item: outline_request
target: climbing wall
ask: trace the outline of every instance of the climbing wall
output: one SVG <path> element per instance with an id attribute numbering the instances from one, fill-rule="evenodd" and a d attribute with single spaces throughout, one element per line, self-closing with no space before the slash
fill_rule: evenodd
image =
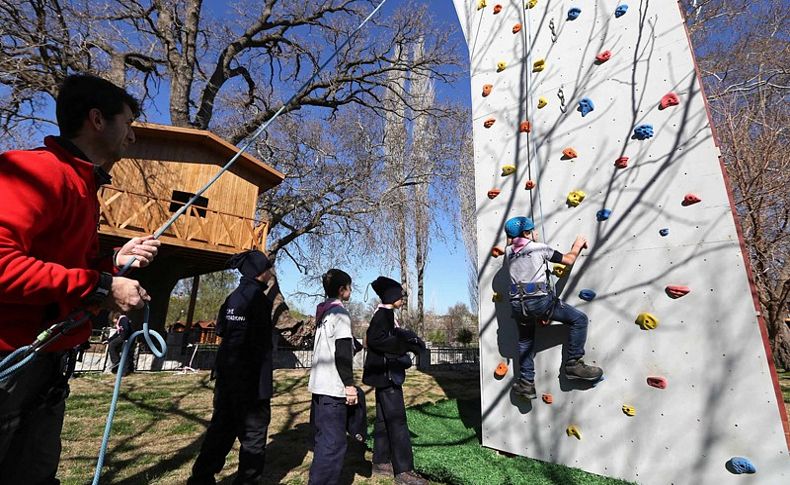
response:
<path id="1" fill-rule="evenodd" d="M 638 482 L 659 484 L 790 483 L 786 418 L 777 390 L 776 373 L 768 359 L 765 334 L 756 312 L 743 251 L 682 17 L 676 1 L 558 0 L 454 0 L 470 51 L 474 127 L 480 312 L 483 446 Z M 593 386 L 568 381 L 561 372 L 562 346 L 568 331 L 559 324 L 538 328 L 536 364 L 538 399 L 529 401 L 515 397 L 510 388 L 518 374 L 516 326 L 507 303 L 508 278 L 499 255 L 505 244 L 503 225 L 510 216 L 534 215 L 542 238 L 564 253 L 578 233 L 587 235 L 591 245 L 567 275 L 555 281 L 564 298 L 590 316 L 586 361 L 604 367 L 605 379 Z M 752 465 L 757 473 L 737 476 Z"/>

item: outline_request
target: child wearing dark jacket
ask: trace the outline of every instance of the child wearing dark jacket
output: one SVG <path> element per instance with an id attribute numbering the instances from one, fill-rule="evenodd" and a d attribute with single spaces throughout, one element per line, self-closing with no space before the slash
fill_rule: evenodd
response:
<path id="1" fill-rule="evenodd" d="M 372 318 L 366 336 L 367 353 L 364 366 L 363 383 L 375 387 L 376 409 L 376 418 L 374 429 L 373 472 L 380 474 L 394 474 L 396 484 L 413 485 L 421 485 L 429 483 L 414 471 L 413 455 L 406 417 L 402 386 L 405 379 L 405 370 L 412 364 L 407 352 L 418 352 L 426 346 L 414 333 L 399 327 L 394 310 L 401 307 L 405 296 L 402 286 L 397 282 L 387 277 L 379 277 L 372 284 L 372 288 L 382 301 Z"/>

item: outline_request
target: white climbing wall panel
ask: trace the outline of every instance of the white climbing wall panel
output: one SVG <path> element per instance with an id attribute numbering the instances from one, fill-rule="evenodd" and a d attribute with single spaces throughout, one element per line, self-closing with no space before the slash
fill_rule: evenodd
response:
<path id="1" fill-rule="evenodd" d="M 790 483 L 790 460 L 774 380 L 754 306 L 736 226 L 680 10 L 673 0 L 538 0 L 534 8 L 524 9 L 525 0 L 491 0 L 480 10 L 478 0 L 454 0 L 470 50 L 478 222 L 483 444 L 491 448 L 648 484 Z M 568 333 L 560 324 L 538 329 L 536 364 L 538 399 L 528 402 L 513 396 L 510 386 L 518 374 L 516 325 L 510 315 L 502 259 L 490 256 L 493 246 L 504 246 L 503 224 L 508 218 L 533 212 L 533 196 L 540 234 L 559 250 L 566 252 L 576 234 L 587 234 L 591 244 L 568 277 L 560 281 L 564 298 L 590 317 L 586 360 L 605 368 L 605 380 L 593 387 L 570 384 L 561 373 L 561 346 Z M 736 455 L 750 458 L 758 473 L 736 477 L 725 469 L 725 462 Z M 656 330 L 643 330 L 633 322 L 641 312 L 653 313 L 660 321 Z M 665 292 L 666 285 L 686 285 L 692 290 L 685 297 L 671 300 Z M 651 123 L 656 135 L 646 140 L 632 139 L 635 126 Z M 569 191 L 584 190 L 587 198 L 575 209 L 564 204 Z M 659 111 L 660 99 L 669 92 L 677 94 L 680 104 Z M 669 386 L 662 390 L 646 385 L 647 376 L 666 376 Z M 594 101 L 594 110 L 583 118 L 576 108 L 584 96 Z M 502 360 L 510 366 L 505 379 L 494 379 L 495 368 Z M 592 302 L 581 301 L 577 293 L 586 287 L 598 293 Z M 583 439 L 566 436 L 567 425 L 577 425 Z M 575 160 L 562 159 L 562 151 L 570 146 L 579 154 Z M 604 208 L 612 210 L 609 220 L 597 222 L 596 213 Z M 702 199 L 694 205 L 680 205 L 687 193 Z M 595 56 L 609 49 L 610 60 L 597 65 Z M 568 20 L 567 12 L 575 6 L 582 10 L 577 20 Z M 516 174 L 501 176 L 503 165 L 516 165 Z M 519 133 L 521 121 L 531 121 L 531 134 Z M 620 3 L 629 3 L 625 16 L 613 15 Z M 533 63 L 544 57 L 544 71 L 532 72 Z M 624 403 L 637 409 L 633 418 L 621 411 Z M 629 157 L 627 168 L 616 168 L 615 159 Z M 538 182 L 532 192 L 523 189 L 528 178 Z M 541 393 L 552 393 L 552 405 L 540 401 Z M 494 187 L 502 192 L 491 200 L 486 194 Z M 494 85 L 488 97 L 481 94 L 486 83 Z M 491 302 L 495 292 L 505 296 L 501 302 Z M 488 118 L 496 119 L 490 129 L 483 126 Z M 549 104 L 537 110 L 541 95 Z M 497 73 L 497 63 L 506 62 L 505 69 Z M 557 90 L 564 92 L 564 112 Z M 524 28 L 512 33 L 517 22 Z M 666 238 L 659 230 L 669 228 Z"/>

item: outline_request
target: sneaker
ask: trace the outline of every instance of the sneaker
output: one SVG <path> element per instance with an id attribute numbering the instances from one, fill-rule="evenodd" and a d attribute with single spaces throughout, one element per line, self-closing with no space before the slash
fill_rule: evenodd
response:
<path id="1" fill-rule="evenodd" d="M 396 475 L 395 480 L 395 485 L 427 485 L 429 482 L 414 471 L 407 471 Z"/>
<path id="2" fill-rule="evenodd" d="M 530 381 L 523 378 L 519 378 L 513 386 L 513 390 L 516 395 L 528 399 L 535 399 L 537 396 L 534 381 Z"/>
<path id="3" fill-rule="evenodd" d="M 393 467 L 391 463 L 387 462 L 388 463 L 372 463 L 372 473 L 375 475 L 384 475 L 392 477 L 394 473 Z"/>
<path id="4" fill-rule="evenodd" d="M 582 379 L 580 380 L 595 381 L 600 380 L 603 375 L 603 370 L 598 367 L 585 364 L 582 359 L 568 361 L 565 365 L 565 373 L 567 378 L 573 380 Z"/>

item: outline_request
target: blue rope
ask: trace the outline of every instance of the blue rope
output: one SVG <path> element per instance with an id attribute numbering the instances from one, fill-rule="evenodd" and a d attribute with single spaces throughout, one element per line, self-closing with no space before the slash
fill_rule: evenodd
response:
<path id="1" fill-rule="evenodd" d="M 35 354 L 29 354 L 16 363 L 11 364 L 17 357 L 31 349 L 31 346 L 24 346 L 14 351 L 0 362 L 0 369 L 5 369 L 0 372 L 0 382 L 4 381 L 17 372 L 21 368 L 28 364 L 35 356 Z M 8 366 L 8 368 L 4 367 Z"/>

